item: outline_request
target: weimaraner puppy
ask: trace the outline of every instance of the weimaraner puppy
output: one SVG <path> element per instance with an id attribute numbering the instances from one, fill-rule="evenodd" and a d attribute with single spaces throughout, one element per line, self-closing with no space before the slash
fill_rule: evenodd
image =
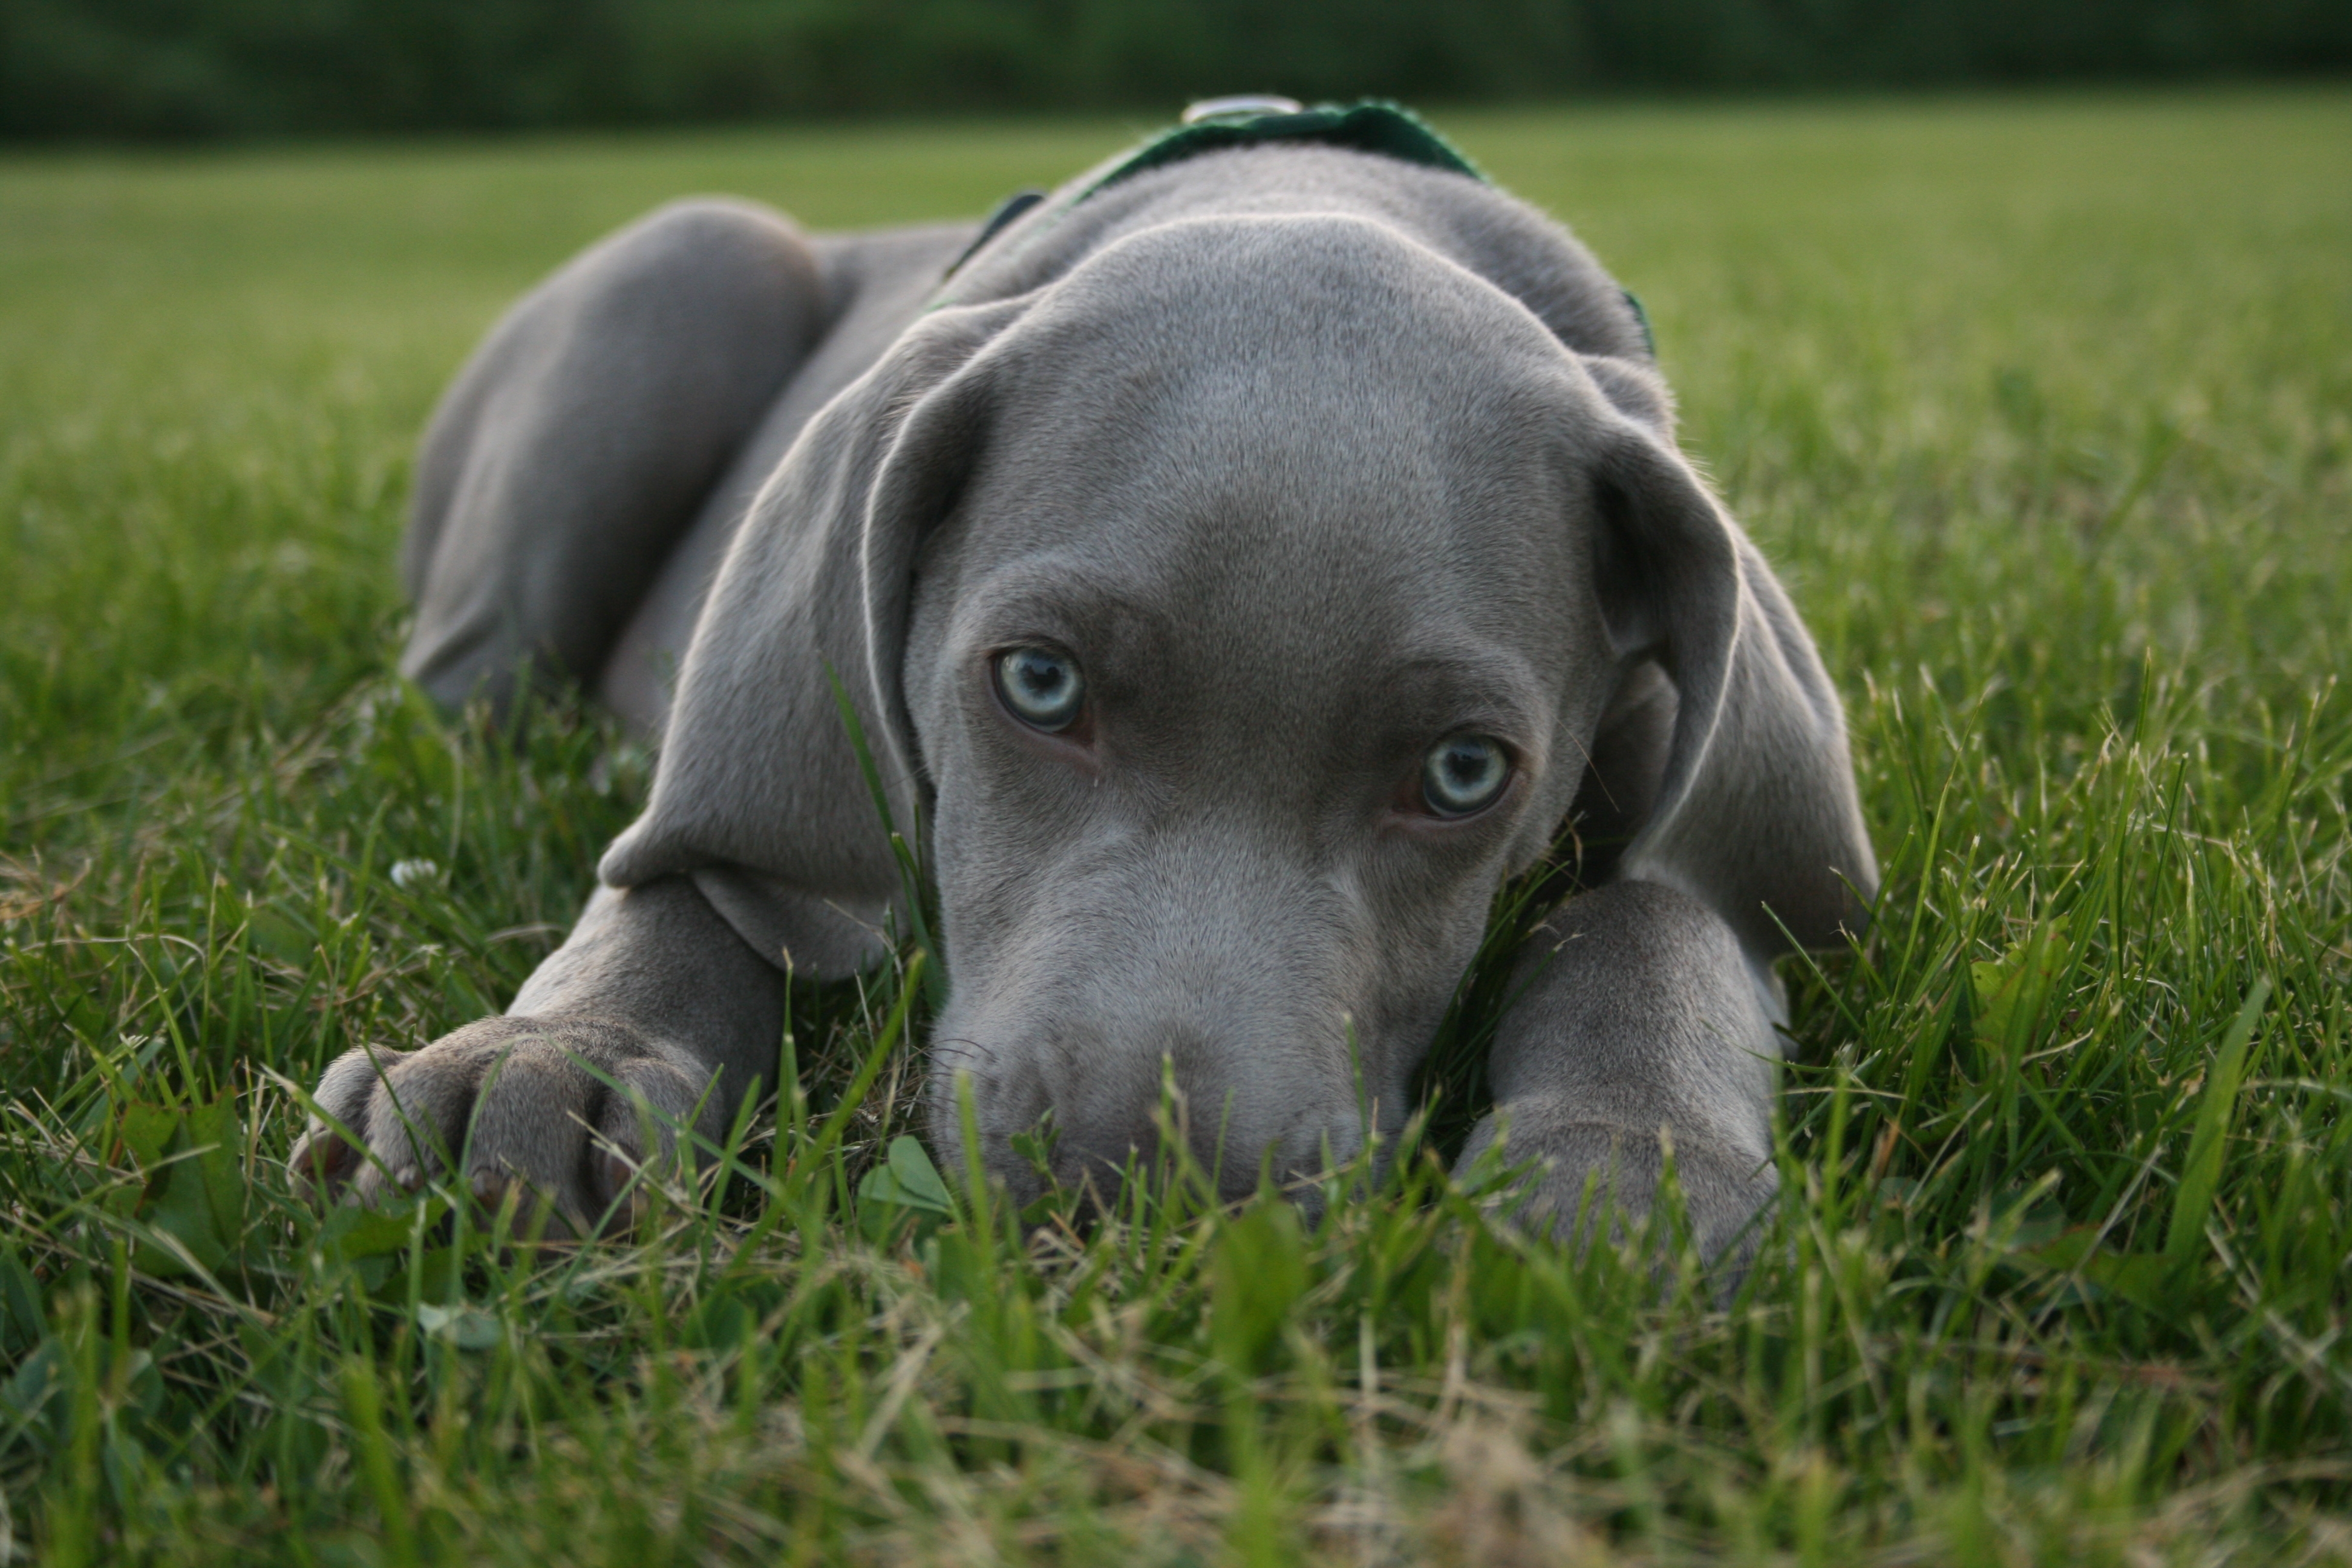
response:
<path id="1" fill-rule="evenodd" d="M 352 1051 L 326 1071 L 296 1170 L 362 1200 L 435 1176 L 450 1158 L 486 1201 L 525 1183 L 574 1231 L 593 1229 L 672 1122 L 714 1139 L 776 1066 L 787 976 L 848 977 L 884 957 L 902 879 L 835 696 L 852 701 L 898 825 L 925 825 L 950 996 L 932 1030 L 928 1130 L 944 1169 L 963 1169 L 962 1074 L 988 1169 L 1025 1199 L 1042 1180 L 1012 1140 L 1050 1117 L 1055 1176 L 1108 1184 L 1153 1142 L 1165 1074 L 1183 1098 L 1192 1151 L 1231 1193 L 1314 1175 L 1405 1120 L 1409 1080 L 1481 939 L 1496 889 L 1578 824 L 1589 889 L 1559 908 L 1526 961 L 1488 1065 L 1496 1107 L 1470 1142 L 1534 1163 L 1528 1214 L 1568 1224 L 1597 1178 L 1623 1214 L 1649 1205 L 1669 1145 L 1702 1249 L 1737 1248 L 1777 1186 L 1768 1130 L 1784 1005 L 1773 960 L 1853 928 L 1876 883 L 1836 692 L 1767 564 L 1680 455 L 1639 310 L 1566 230 L 1490 184 L 1401 111 L 1229 105 L 992 223 L 813 238 L 765 207 L 709 199 L 667 206 L 575 258 L 511 310 L 449 389 L 424 439 L 404 568 L 418 616 L 403 668 L 442 701 L 510 703 L 530 681 L 578 681 L 660 743 L 649 805 L 601 859 L 599 891 L 509 1011 L 411 1050 Z"/>

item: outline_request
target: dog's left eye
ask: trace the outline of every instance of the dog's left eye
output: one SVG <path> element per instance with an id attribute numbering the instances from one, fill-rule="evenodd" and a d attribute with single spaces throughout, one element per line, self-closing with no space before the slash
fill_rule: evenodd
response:
<path id="1" fill-rule="evenodd" d="M 1427 753 L 1423 769 L 1423 797 L 1431 812 L 1444 817 L 1465 816 L 1483 808 L 1496 799 L 1510 778 L 1510 762 L 1502 743 L 1487 736 L 1464 733 L 1443 740 Z"/>
<path id="2" fill-rule="evenodd" d="M 1079 717 L 1085 700 L 1085 681 L 1074 659 L 1053 649 L 1034 646 L 1012 648 L 999 655 L 995 662 L 998 688 L 1008 709 L 1025 724 L 1048 733 L 1066 730 Z"/>

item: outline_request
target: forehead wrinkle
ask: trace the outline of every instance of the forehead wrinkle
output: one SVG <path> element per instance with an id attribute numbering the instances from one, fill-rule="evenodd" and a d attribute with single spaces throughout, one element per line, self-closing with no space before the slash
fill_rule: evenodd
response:
<path id="1" fill-rule="evenodd" d="M 1279 690 L 1327 703 L 1328 693 L 1388 687 L 1414 660 L 1455 659 L 1465 670 L 1490 671 L 1504 659 L 1516 673 L 1470 681 L 1497 693 L 1487 708 L 1528 708 L 1512 695 L 1536 689 L 1532 669 L 1562 665 L 1573 638 L 1573 597 L 1559 589 L 1579 579 L 1556 484 L 1530 481 L 1524 464 L 1502 471 L 1450 462 L 1402 440 L 1386 445 L 1378 466 L 1279 461 L 1175 464 L 1146 515 L 1118 517 L 1130 559 L 1151 562 L 1154 602 L 1167 607 L 1186 647 L 1244 665 L 1280 669 Z"/>
<path id="2" fill-rule="evenodd" d="M 1542 421 L 1513 416 L 1530 387 L 1556 382 L 1573 357 L 1525 307 L 1493 285 L 1398 231 L 1351 216 L 1308 212 L 1276 218 L 1186 219 L 1133 234 L 1087 260 L 991 350 L 996 384 L 1009 422 L 1037 436 L 1039 448 L 1074 459 L 1032 476 L 1037 482 L 1086 481 L 1137 462 L 1196 471 L 1244 460 L 1346 458 L 1349 469 L 1405 440 L 1432 451 L 1452 447 L 1450 468 Z"/>
<path id="3" fill-rule="evenodd" d="M 1028 553 L 997 564 L 969 584 L 952 616 L 941 649 L 950 662 L 1038 637 L 1063 646 L 1077 657 L 1095 697 L 1110 701 L 1131 700 L 1138 679 L 1167 663 L 1177 636 L 1168 607 L 1155 599 L 1146 579 L 1131 575 L 1087 552 L 1061 547 Z"/>
<path id="4" fill-rule="evenodd" d="M 1400 650 L 1385 666 L 1379 683 L 1401 718 L 1447 726 L 1477 725 L 1502 732 L 1502 736 L 1540 756 L 1551 706 L 1532 664 L 1517 651 L 1462 634 L 1440 645 L 1427 643 Z M 1426 711 L 1414 712 L 1416 702 Z"/>
<path id="5" fill-rule="evenodd" d="M 1024 437 L 975 478 L 986 532 L 1000 549 L 1083 536 L 1091 549 L 1155 563 L 1174 584 L 1207 585 L 1239 571 L 1262 592 L 1270 575 L 1287 586 L 1325 581 L 1358 592 L 1383 574 L 1414 579 L 1465 573 L 1499 585 L 1525 581 L 1530 546 L 1559 531 L 1562 510 L 1544 430 L 1552 421 L 1507 405 L 1479 409 L 1475 419 L 1412 392 L 1339 384 L 1313 366 L 1291 366 L 1264 400 L 1221 397 L 1196 382 L 1181 390 L 1163 381 L 1149 424 L 1136 423 L 1136 407 L 1113 397 Z"/>
<path id="6" fill-rule="evenodd" d="M 1389 374 L 1323 338 L 1309 339 L 1294 354 L 1251 337 L 1193 361 L 1168 356 L 1158 343 L 1136 344 L 1098 369 L 1081 363 L 1059 366 L 1045 389 L 1013 395 L 1001 427 L 1019 433 L 990 465 L 1019 472 L 1021 486 L 1042 500 L 1099 505 L 1106 484 L 1139 499 L 1185 497 L 1197 504 L 1220 489 L 1265 501 L 1299 501 L 1339 492 L 1375 501 L 1411 489 L 1432 503 L 1499 471 L 1541 462 L 1560 420 L 1559 365 L 1497 363 L 1512 357 L 1486 349 L 1470 364 L 1446 342 L 1416 346 L 1408 373 Z M 1397 323 L 1393 335 L 1411 337 L 1410 323 Z"/>

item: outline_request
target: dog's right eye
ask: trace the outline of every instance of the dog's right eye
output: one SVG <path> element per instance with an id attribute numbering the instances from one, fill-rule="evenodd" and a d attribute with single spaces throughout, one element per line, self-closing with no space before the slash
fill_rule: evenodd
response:
<path id="1" fill-rule="evenodd" d="M 1030 646 L 1011 648 L 997 656 L 995 668 L 998 689 L 1005 706 L 1023 722 L 1045 733 L 1067 730 L 1078 718 L 1084 707 L 1085 681 L 1074 659 L 1051 648 Z"/>
<path id="2" fill-rule="evenodd" d="M 1423 800 L 1432 814 L 1444 818 L 1465 817 L 1484 809 L 1500 795 L 1512 776 L 1509 755 L 1498 741 L 1483 735 L 1460 734 L 1442 741 L 1425 755 L 1423 774 Z"/>

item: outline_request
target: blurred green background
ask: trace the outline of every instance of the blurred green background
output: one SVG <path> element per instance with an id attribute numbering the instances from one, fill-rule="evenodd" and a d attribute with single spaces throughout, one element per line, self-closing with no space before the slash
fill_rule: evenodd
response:
<path id="1" fill-rule="evenodd" d="M 1600 94 L 2338 74 L 2352 68 L 2352 5 L 2340 0 L 0 0 L 0 136 L 16 139 L 172 138 L 630 125 L 861 114 L 1162 108 L 1203 94 L 1270 89 L 1306 98 L 1382 94 L 1446 105 Z"/>

